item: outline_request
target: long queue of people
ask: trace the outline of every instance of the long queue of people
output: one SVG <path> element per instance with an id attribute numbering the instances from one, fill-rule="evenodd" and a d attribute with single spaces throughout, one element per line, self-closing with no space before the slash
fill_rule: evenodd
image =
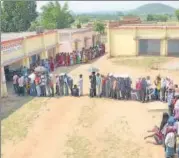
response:
<path id="1" fill-rule="evenodd" d="M 105 54 L 105 46 L 104 44 L 100 44 L 94 47 L 90 47 L 89 49 L 84 49 L 84 48 L 80 51 L 74 51 L 71 53 L 63 53 L 65 52 L 60 53 L 59 52 L 56 56 L 55 62 L 56 60 L 56 67 L 65 66 L 71 66 L 76 64 L 80 64 L 89 62 L 89 61 L 101 56 Z"/>
<path id="2" fill-rule="evenodd" d="M 155 126 L 153 129 L 148 131 L 153 133 L 143 138 L 145 139 L 153 137 L 158 145 L 164 145 L 164 149 L 166 154 L 166 158 L 173 158 L 173 157 L 177 151 L 176 148 L 176 139 L 179 134 L 179 92 L 178 85 L 173 83 L 173 81 L 168 77 L 163 77 L 157 76 L 153 85 L 149 76 L 145 77 L 138 78 L 136 82 L 134 87 L 132 87 L 132 79 L 127 75 L 117 75 L 109 73 L 108 75 L 102 75 L 93 71 L 89 77 L 89 97 L 100 97 L 110 98 L 118 100 L 136 100 L 142 102 L 153 100 L 159 100 L 163 102 L 167 102 L 168 106 L 168 113 L 164 113 L 160 126 L 160 127 Z M 81 73 L 79 76 L 78 82 L 74 83 L 73 77 L 69 75 L 64 73 L 54 76 L 48 73 L 39 73 L 31 72 L 35 75 L 34 79 L 27 77 L 14 75 L 13 79 L 14 91 L 20 95 L 25 95 L 25 93 L 34 96 L 59 96 L 67 96 L 71 95 L 76 97 L 83 96 L 83 76 Z"/>
<path id="3" fill-rule="evenodd" d="M 152 89 L 152 83 L 149 76 L 145 77 L 138 78 L 136 82 L 135 88 L 132 88 L 132 82 L 131 78 L 127 75 L 118 75 L 108 74 L 107 76 L 101 75 L 98 73 L 93 72 L 89 77 L 90 81 L 90 92 L 89 90 L 90 97 L 106 97 L 116 99 L 129 99 L 138 100 L 142 102 L 153 100 L 159 100 L 163 102 L 167 102 L 168 106 L 168 113 L 163 113 L 163 117 L 160 126 L 156 126 L 152 129 L 146 132 L 152 133 L 144 138 L 145 140 L 152 137 L 155 139 L 154 145 L 155 144 L 164 146 L 165 156 L 167 158 L 174 158 L 175 155 L 178 155 L 179 158 L 179 145 L 177 150 L 177 138 L 179 135 L 179 89 L 177 84 L 174 84 L 172 80 L 168 77 L 163 77 L 157 76 L 154 82 L 154 86 Z"/>
<path id="4" fill-rule="evenodd" d="M 71 65 L 86 63 L 101 56 L 105 54 L 105 45 L 103 44 L 98 44 L 98 45 L 94 47 L 90 47 L 89 49 L 84 49 L 84 48 L 80 51 L 74 51 L 71 53 L 58 53 L 54 61 L 52 58 L 44 60 L 40 60 L 34 64 L 33 65 L 32 64 L 30 69 L 28 69 L 24 66 L 25 67 L 22 67 L 20 72 L 14 72 L 13 75 L 13 85 L 15 93 L 19 95 L 23 95 L 42 96 L 54 96 L 54 91 L 52 84 L 55 82 L 57 88 L 55 88 L 57 94 L 62 95 L 65 90 L 63 90 L 65 88 L 60 88 L 64 91 L 61 92 L 58 88 L 58 80 L 60 79 L 56 79 L 57 81 L 55 81 L 50 77 L 49 73 L 51 73 L 54 71 L 55 67 L 66 66 L 73 66 Z M 42 66 L 46 68 L 47 72 L 48 73 L 36 73 L 35 74 L 34 69 L 39 66 Z M 34 74 L 34 79 L 27 77 L 31 74 Z M 61 76 L 57 75 L 56 77 L 60 78 L 61 81 Z M 67 94 L 64 94 L 64 95 L 68 95 L 68 90 L 67 90 Z M 44 87 L 45 84 L 47 88 L 45 88 Z M 43 88 L 38 88 L 42 86 Z M 62 80 L 60 83 L 62 84 Z M 77 88 L 77 84 L 75 87 Z M 49 87 L 53 88 L 48 88 Z"/>

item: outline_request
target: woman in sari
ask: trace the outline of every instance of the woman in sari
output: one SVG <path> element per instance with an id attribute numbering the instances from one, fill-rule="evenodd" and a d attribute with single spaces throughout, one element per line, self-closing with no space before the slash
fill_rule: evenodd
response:
<path id="1" fill-rule="evenodd" d="M 74 52 L 73 55 L 73 64 L 76 64 L 76 52 Z"/>
<path id="2" fill-rule="evenodd" d="M 50 62 L 50 69 L 52 73 L 54 70 L 54 65 L 53 58 Z"/>
<path id="3" fill-rule="evenodd" d="M 68 53 L 68 66 L 70 66 L 70 53 Z"/>
<path id="4" fill-rule="evenodd" d="M 77 64 L 80 64 L 80 54 L 81 53 L 77 52 L 77 57 L 76 61 L 77 59 Z"/>

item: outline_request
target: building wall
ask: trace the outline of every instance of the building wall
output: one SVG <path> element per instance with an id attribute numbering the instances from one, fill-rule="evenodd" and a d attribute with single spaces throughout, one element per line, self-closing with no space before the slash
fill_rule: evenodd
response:
<path id="1" fill-rule="evenodd" d="M 107 32 L 108 42 L 107 46 L 108 50 L 109 51 L 111 56 L 134 56 L 139 55 L 139 40 L 142 39 L 147 39 L 149 40 L 156 39 L 160 40 L 160 55 L 165 56 L 169 55 L 168 54 L 168 40 L 171 39 L 179 39 L 179 27 L 177 26 L 167 26 L 169 27 L 163 26 L 123 26 L 119 27 L 108 27 Z M 153 48 L 149 48 L 149 50 L 151 49 Z"/>
<path id="2" fill-rule="evenodd" d="M 122 29 L 118 30 L 117 29 L 115 30 L 111 30 L 110 35 L 110 52 L 111 56 L 131 56 L 135 55 L 136 46 L 134 38 L 135 36 L 135 29 L 130 29 L 126 30 Z M 129 46 L 130 43 L 130 48 Z"/>
<path id="3" fill-rule="evenodd" d="M 85 39 L 87 36 L 88 40 L 88 45 L 90 45 L 90 43 L 92 47 L 92 40 L 93 33 L 91 29 L 81 32 L 76 32 L 72 34 L 72 39 L 73 43 L 72 44 L 72 48 L 75 49 L 75 41 L 77 38 L 78 42 L 77 41 L 78 48 L 79 50 L 83 48 L 84 46 L 85 48 Z"/>
<path id="4" fill-rule="evenodd" d="M 38 54 L 39 54 L 41 59 L 47 59 L 49 55 L 50 56 L 55 56 L 57 52 L 60 52 L 60 46 L 62 45 L 60 42 L 60 34 L 55 30 L 41 34 L 33 35 L 22 38 L 17 38 L 19 39 L 5 41 L 1 42 L 1 68 L 3 80 L 1 79 L 1 96 L 7 96 L 7 92 L 6 81 L 4 81 L 4 67 L 8 65 L 12 67 L 26 66 L 29 67 L 30 65 L 30 59 L 33 55 Z M 80 30 L 76 33 L 72 33 L 72 40 L 71 38 L 67 41 L 63 40 L 68 43 L 69 52 L 71 52 L 73 47 L 72 48 L 75 39 L 79 39 L 80 41 L 78 45 L 80 49 L 84 47 L 84 41 L 85 37 L 89 37 L 88 45 L 92 44 L 92 37 L 93 33 L 91 29 L 83 31 L 80 32 Z"/>
<path id="5" fill-rule="evenodd" d="M 7 65 L 14 62 L 24 58 L 23 43 L 23 38 L 18 38 L 18 39 L 7 41 L 1 43 L 1 65 Z"/>
<path id="6" fill-rule="evenodd" d="M 58 45 L 57 32 L 55 31 L 50 31 L 50 32 L 42 34 L 35 35 L 29 36 L 26 37 L 13 40 L 5 41 L 1 42 L 2 49 L 1 60 L 2 65 L 0 66 L 4 66 L 9 65 L 25 58 L 33 56 L 35 54 L 39 54 L 43 52 L 47 51 L 54 48 Z M 14 49 L 14 47 L 17 47 L 18 45 L 18 48 Z"/>

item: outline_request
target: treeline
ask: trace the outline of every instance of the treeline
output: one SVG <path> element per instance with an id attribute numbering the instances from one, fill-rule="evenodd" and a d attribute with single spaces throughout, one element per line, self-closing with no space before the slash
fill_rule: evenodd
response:
<path id="1" fill-rule="evenodd" d="M 45 29 L 58 29 L 67 28 L 71 26 L 71 25 L 75 20 L 70 11 L 67 2 L 62 6 L 58 1 L 54 2 L 50 2 L 42 7 L 42 13 L 37 13 L 36 6 L 37 8 L 36 1 L 3 1 L 1 5 L 1 28 L 2 32 L 17 32 L 30 30 L 31 31 L 35 31 L 37 26 L 41 26 Z"/>
<path id="2" fill-rule="evenodd" d="M 147 15 L 147 16 L 146 20 L 149 21 L 163 22 L 167 22 L 168 20 L 173 18 L 174 16 L 173 15 L 165 14 L 161 15 L 155 14 L 151 14 Z M 177 16 L 177 11 L 176 13 L 176 18 Z"/>
<path id="3" fill-rule="evenodd" d="M 27 31 L 27 30 L 31 31 L 35 31 L 37 27 L 41 26 L 45 29 L 59 29 L 68 28 L 73 26 L 77 28 L 81 28 L 82 24 L 88 23 L 89 22 L 93 22 L 94 24 L 94 30 L 98 30 L 100 34 L 101 33 L 104 32 L 104 27 L 103 22 L 99 22 L 101 21 L 108 20 L 119 20 L 124 16 L 124 12 L 105 13 L 99 14 L 101 13 L 84 14 L 74 15 L 69 9 L 67 1 L 63 6 L 57 1 L 48 3 L 41 8 L 42 12 L 40 13 L 37 12 L 37 6 L 36 1 L 3 1 L 1 4 L 1 31 L 4 32 L 14 32 Z M 171 18 L 170 15 L 147 15 L 144 20 L 151 21 L 160 21 L 164 22 Z M 178 11 L 177 9 L 175 14 L 178 20 L 179 20 L 179 9 Z M 142 16 L 142 20 L 144 19 Z"/>

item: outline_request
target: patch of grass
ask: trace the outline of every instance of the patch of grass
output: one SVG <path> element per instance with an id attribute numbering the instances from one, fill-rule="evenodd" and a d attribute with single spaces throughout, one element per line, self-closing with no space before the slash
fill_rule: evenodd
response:
<path id="1" fill-rule="evenodd" d="M 30 126 L 37 115 L 39 111 L 42 107 L 46 105 L 46 100 L 47 102 L 48 98 L 34 98 L 34 99 L 27 103 L 23 105 L 23 106 L 13 113 L 6 118 L 2 120 L 1 125 L 2 132 L 1 133 L 2 143 L 5 143 L 6 140 L 9 140 L 15 143 L 20 140 L 26 136 L 28 131 L 28 127 Z"/>
<path id="2" fill-rule="evenodd" d="M 119 57 L 121 58 L 116 58 L 111 61 L 114 63 L 114 64 L 127 66 L 134 67 L 152 68 L 156 68 L 156 69 L 160 67 L 160 65 L 168 61 L 170 59 L 166 57 L 141 57 L 129 58 L 125 58 Z"/>
<path id="3" fill-rule="evenodd" d="M 67 150 L 63 153 L 65 154 L 67 158 L 91 158 L 92 156 L 92 152 L 93 154 L 94 150 L 91 143 L 87 138 L 80 136 L 78 136 L 78 135 L 74 133 L 73 135 L 69 136 L 67 142 L 66 141 Z"/>

